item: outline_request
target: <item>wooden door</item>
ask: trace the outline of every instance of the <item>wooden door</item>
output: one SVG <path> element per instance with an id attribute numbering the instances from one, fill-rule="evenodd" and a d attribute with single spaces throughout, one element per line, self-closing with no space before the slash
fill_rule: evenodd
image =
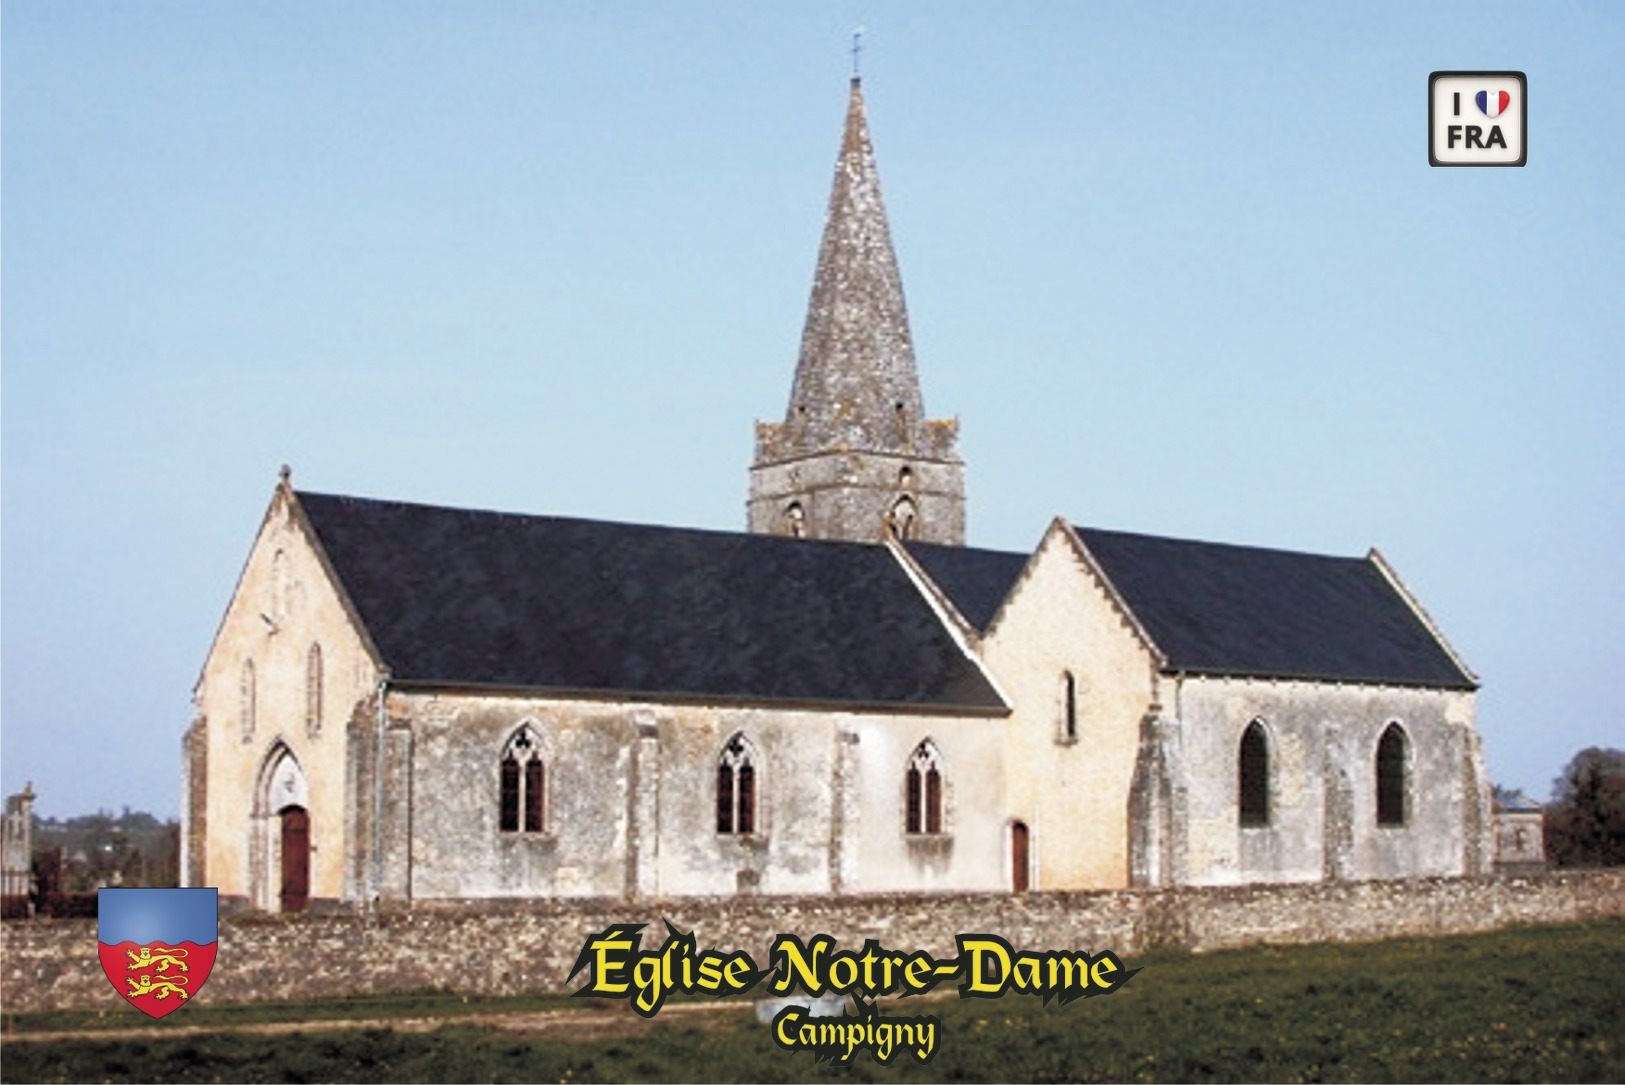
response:
<path id="1" fill-rule="evenodd" d="M 304 808 L 293 806 L 281 811 L 281 911 L 285 913 L 303 911 L 307 905 L 309 894 L 309 871 L 310 849 L 309 816 Z"/>
<path id="2" fill-rule="evenodd" d="M 1013 891 L 1019 893 L 1029 891 L 1029 831 L 1025 822 L 1015 821 L 1011 826 L 1012 842 L 1012 883 Z"/>

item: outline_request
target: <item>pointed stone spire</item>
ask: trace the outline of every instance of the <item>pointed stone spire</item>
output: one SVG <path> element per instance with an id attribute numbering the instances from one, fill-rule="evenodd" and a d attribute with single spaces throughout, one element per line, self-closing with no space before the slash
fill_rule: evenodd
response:
<path id="1" fill-rule="evenodd" d="M 956 452 L 957 421 L 926 421 L 900 275 L 892 243 L 866 118 L 860 80 L 852 78 L 848 110 L 788 409 L 783 424 L 758 424 L 749 513 L 749 530 L 873 541 L 889 532 L 938 542 L 963 543 L 963 466 Z"/>
<path id="2" fill-rule="evenodd" d="M 841 448 L 908 453 L 916 450 L 923 406 L 903 292 L 866 119 L 860 80 L 854 78 L 793 388 L 785 423 L 789 442 L 801 453 Z"/>

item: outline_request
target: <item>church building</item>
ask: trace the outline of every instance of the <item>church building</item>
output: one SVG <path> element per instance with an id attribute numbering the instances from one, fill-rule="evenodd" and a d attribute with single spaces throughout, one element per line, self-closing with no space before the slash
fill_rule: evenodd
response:
<path id="1" fill-rule="evenodd" d="M 1477 681 L 1382 555 L 1331 557 L 1097 530 L 1056 518 L 1030 554 L 967 548 L 965 482 L 956 422 L 927 418 L 859 84 L 855 78 L 801 346 L 784 421 L 757 424 L 744 534 L 438 507 L 296 490 L 284 469 L 202 670 L 183 747 L 183 884 L 217 886 L 227 904 L 275 912 L 500 898 L 1043 890 L 1478 875 L 1491 867 L 1488 791 L 1473 710 Z"/>

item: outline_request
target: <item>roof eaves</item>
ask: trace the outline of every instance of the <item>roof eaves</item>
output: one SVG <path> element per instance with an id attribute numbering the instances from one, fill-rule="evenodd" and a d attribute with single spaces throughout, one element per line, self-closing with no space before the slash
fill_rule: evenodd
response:
<path id="1" fill-rule="evenodd" d="M 1479 688 L 1473 683 L 1443 683 L 1412 679 L 1385 678 L 1350 676 L 1336 676 L 1316 673 L 1252 670 L 1237 668 L 1190 666 L 1173 666 L 1165 664 L 1160 669 L 1161 674 L 1183 677 L 1230 679 L 1366 686 L 1381 686 L 1414 689 L 1427 689 L 1469 692 Z"/>
<path id="2" fill-rule="evenodd" d="M 969 717 L 1004 717 L 1010 715 L 1007 698 L 1003 704 L 983 706 L 956 704 L 802 698 L 778 698 L 767 696 L 552 686 L 535 686 L 450 680 L 391 678 L 391 689 L 402 692 L 464 692 L 552 699 L 654 704 L 713 705 L 895 714 L 964 716 Z M 990 682 L 990 688 L 1003 699 L 1002 692 Z"/>

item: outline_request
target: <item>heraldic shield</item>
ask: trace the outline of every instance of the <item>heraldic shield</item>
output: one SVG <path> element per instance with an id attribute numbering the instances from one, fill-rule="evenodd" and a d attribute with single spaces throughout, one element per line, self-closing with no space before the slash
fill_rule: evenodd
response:
<path id="1" fill-rule="evenodd" d="M 98 951 L 104 971 L 121 997 L 150 1016 L 160 1018 L 183 1006 L 198 991 L 209 975 L 216 958 L 218 890 L 214 888 L 160 889 L 102 888 L 98 894 Z"/>

